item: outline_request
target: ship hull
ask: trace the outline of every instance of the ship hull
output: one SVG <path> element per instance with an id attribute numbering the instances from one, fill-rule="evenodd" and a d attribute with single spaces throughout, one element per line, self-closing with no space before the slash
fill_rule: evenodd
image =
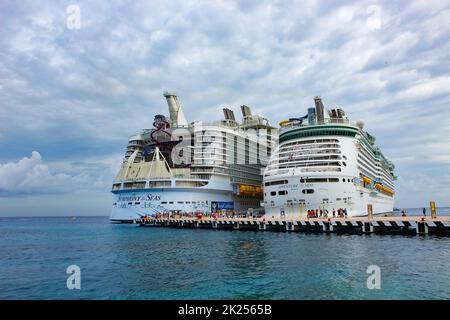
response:
<path id="1" fill-rule="evenodd" d="M 393 213 L 394 197 L 389 196 L 373 190 L 368 190 L 357 185 L 352 182 L 336 183 L 308 184 L 308 188 L 316 189 L 314 194 L 304 194 L 300 191 L 305 187 L 298 183 L 299 177 L 294 177 L 287 178 L 290 182 L 284 187 L 266 187 L 265 193 L 275 192 L 277 193 L 281 190 L 287 190 L 290 199 L 298 200 L 288 204 L 284 196 L 276 195 L 278 197 L 265 205 L 266 216 L 273 217 L 278 217 L 283 216 L 293 218 L 306 218 L 309 210 L 328 210 L 328 217 L 332 217 L 333 209 L 337 215 L 339 209 L 346 209 L 348 216 L 368 216 L 368 206 L 371 205 L 373 215 Z"/>
<path id="2" fill-rule="evenodd" d="M 132 223 L 137 219 L 146 215 L 154 215 L 159 213 L 170 212 L 194 213 L 199 212 L 204 214 L 208 214 L 212 212 L 228 212 L 244 210 L 250 207 L 256 208 L 259 207 L 260 199 L 241 199 L 230 191 L 212 190 L 197 188 L 168 188 L 164 189 L 122 190 L 114 193 L 114 201 L 110 217 L 110 222 L 121 223 Z"/>

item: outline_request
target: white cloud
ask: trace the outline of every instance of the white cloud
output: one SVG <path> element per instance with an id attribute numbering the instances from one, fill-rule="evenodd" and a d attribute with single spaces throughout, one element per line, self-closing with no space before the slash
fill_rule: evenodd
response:
<path id="1" fill-rule="evenodd" d="M 60 162 L 52 164 L 52 170 L 43 160 L 39 152 L 33 151 L 30 157 L 25 157 L 17 162 L 8 162 L 0 165 L 0 196 L 7 196 L 61 193 L 76 193 L 80 190 L 85 190 L 108 192 L 110 184 L 114 175 L 113 171 L 118 170 L 119 164 L 112 163 L 113 159 L 117 161 L 117 157 L 110 156 L 100 161 L 93 161 L 81 163 Z"/>

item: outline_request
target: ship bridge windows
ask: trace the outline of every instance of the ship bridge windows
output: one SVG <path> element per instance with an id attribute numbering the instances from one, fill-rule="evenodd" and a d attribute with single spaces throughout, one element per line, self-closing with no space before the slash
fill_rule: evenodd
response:
<path id="1" fill-rule="evenodd" d="M 339 182 L 339 178 L 305 178 L 301 178 L 300 181 L 300 183 L 316 183 L 333 182 Z"/>
<path id="2" fill-rule="evenodd" d="M 270 181 L 265 183 L 265 186 L 269 186 L 278 185 L 287 184 L 288 182 L 288 180 L 277 180 L 275 181 Z"/>
<path id="3" fill-rule="evenodd" d="M 333 166 L 340 167 L 341 163 L 339 161 L 329 162 L 319 161 L 315 161 L 313 162 L 288 162 L 277 164 L 273 164 L 269 165 L 269 169 L 281 169 L 285 168 L 306 167 L 312 167 L 319 166 L 323 167 L 328 166 Z"/>
<path id="4" fill-rule="evenodd" d="M 113 185 L 112 189 L 115 190 L 116 190 L 120 189 L 121 185 L 120 183 L 116 184 L 113 184 Z"/>
<path id="5" fill-rule="evenodd" d="M 331 167 L 325 168 L 322 167 L 318 168 L 305 168 L 301 169 L 301 172 L 315 173 L 318 172 L 340 172 L 342 171 L 341 168 L 337 168 Z"/>

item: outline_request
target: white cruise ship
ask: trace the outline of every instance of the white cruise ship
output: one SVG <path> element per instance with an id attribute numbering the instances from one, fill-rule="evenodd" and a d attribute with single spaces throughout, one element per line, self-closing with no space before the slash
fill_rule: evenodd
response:
<path id="1" fill-rule="evenodd" d="M 223 108 L 225 119 L 209 123 L 195 122 L 188 123 L 184 115 L 176 94 L 165 92 L 164 95 L 167 100 L 170 116 L 156 115 L 153 124 L 154 129 L 145 129 L 129 138 L 126 153 L 121 167 L 111 188 L 115 198 L 110 218 L 114 222 L 132 222 L 139 217 L 161 213 L 228 213 L 260 207 L 262 199 L 262 173 L 277 142 L 278 130 L 268 124 L 267 119 L 259 115 L 253 115 L 249 106 L 242 105 L 243 120 L 240 124 L 236 119 L 232 110 Z"/>
<path id="2" fill-rule="evenodd" d="M 365 216 L 370 212 L 374 214 L 388 213 L 393 211 L 394 195 L 394 164 L 386 158 L 375 144 L 375 138 L 364 130 L 364 124 L 361 120 L 352 125 L 342 109 L 331 109 L 325 115 L 323 103 L 319 97 L 315 97 L 315 108 L 308 108 L 308 112 L 305 116 L 280 122 L 279 146 L 274 152 L 264 173 L 264 205 L 267 216 L 306 217 L 315 212 L 332 217 L 332 212 L 347 212 L 347 216 Z"/>

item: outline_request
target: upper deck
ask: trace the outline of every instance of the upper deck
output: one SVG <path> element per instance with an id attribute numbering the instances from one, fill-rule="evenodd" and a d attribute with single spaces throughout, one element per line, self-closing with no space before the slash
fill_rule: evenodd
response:
<path id="1" fill-rule="evenodd" d="M 360 132 L 360 128 L 355 124 L 350 124 L 350 121 L 347 119 L 335 119 L 332 118 L 328 119 L 324 119 L 322 124 L 312 124 L 314 125 L 299 123 L 291 122 L 281 126 L 280 130 L 279 143 L 281 144 L 287 141 L 303 137 L 318 136 L 329 135 L 336 136 L 347 136 L 354 137 Z"/>

